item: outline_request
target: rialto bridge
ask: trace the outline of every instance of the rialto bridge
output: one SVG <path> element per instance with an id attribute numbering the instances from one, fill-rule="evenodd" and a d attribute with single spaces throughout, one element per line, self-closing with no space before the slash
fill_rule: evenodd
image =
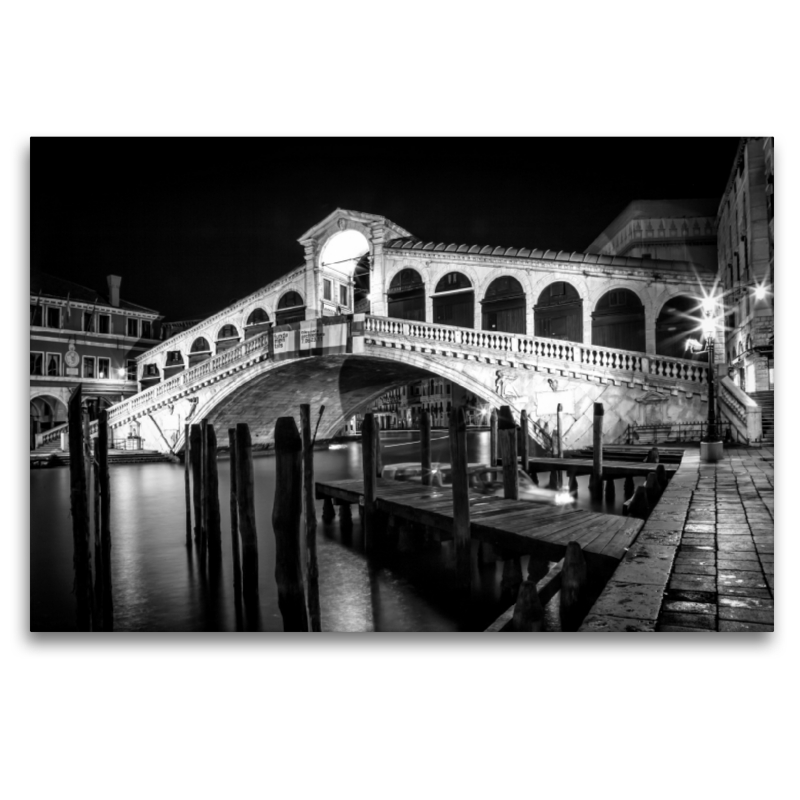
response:
<path id="1" fill-rule="evenodd" d="M 706 364 L 681 357 L 685 341 L 699 327 L 699 299 L 713 291 L 715 276 L 687 263 L 500 247 L 424 242 L 383 217 L 338 209 L 300 238 L 306 262 L 272 283 L 145 353 L 138 360 L 141 393 L 109 409 L 109 421 L 117 438 L 124 438 L 133 423 L 147 448 L 176 452 L 183 448 L 183 425 L 206 418 L 220 430 L 248 421 L 255 443 L 270 443 L 276 418 L 287 415 L 298 416 L 300 403 L 310 403 L 314 414 L 325 405 L 317 437 L 332 436 L 352 415 L 364 410 L 389 389 L 433 375 L 444 377 L 495 406 L 509 404 L 518 413 L 527 408 L 540 444 L 547 446 L 544 423 L 553 421 L 557 403 L 564 407 L 566 448 L 590 444 L 592 402 L 604 401 L 607 441 L 619 440 L 629 424 L 704 420 L 707 406 Z M 741 424 L 748 427 L 747 409 L 736 408 Z M 744 401 L 728 393 L 732 407 Z"/>

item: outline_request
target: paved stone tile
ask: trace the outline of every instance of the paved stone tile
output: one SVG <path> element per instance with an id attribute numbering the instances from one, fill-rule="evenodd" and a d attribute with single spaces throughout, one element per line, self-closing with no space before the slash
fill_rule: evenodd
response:
<path id="1" fill-rule="evenodd" d="M 670 589 L 683 589 L 714 592 L 716 589 L 716 581 L 713 577 L 705 576 L 682 574 L 680 575 L 673 575 L 669 584 Z"/>
<path id="2" fill-rule="evenodd" d="M 700 552 L 693 551 L 680 547 L 677 552 L 677 557 L 684 561 L 692 561 L 697 563 L 714 565 L 717 562 L 716 554 L 712 551 L 704 550 Z"/>
<path id="3" fill-rule="evenodd" d="M 670 520 L 656 520 L 648 519 L 646 524 L 649 531 L 659 530 L 670 531 L 675 529 L 675 522 Z"/>
<path id="4" fill-rule="evenodd" d="M 744 596 L 746 597 L 721 597 L 718 604 L 721 606 L 737 608 L 757 608 L 770 609 L 774 608 L 773 601 L 771 598 Z"/>
<path id="5" fill-rule="evenodd" d="M 663 595 L 663 586 L 640 584 L 623 583 L 611 578 L 602 594 L 592 609 L 592 613 L 642 620 L 656 620 L 659 612 Z"/>
<path id="6" fill-rule="evenodd" d="M 724 584 L 717 587 L 719 596 L 745 596 L 771 598 L 772 596 L 767 588 L 750 587 L 746 586 L 726 585 Z"/>
<path id="7" fill-rule="evenodd" d="M 719 607 L 719 614 L 720 620 L 729 620 L 743 622 L 749 622 L 763 624 L 774 624 L 774 609 L 733 608 Z"/>
<path id="8" fill-rule="evenodd" d="M 659 625 L 676 625 L 688 627 L 701 628 L 707 630 L 716 630 L 716 617 L 712 615 L 668 612 L 662 612 L 659 618 Z"/>
<path id="9" fill-rule="evenodd" d="M 637 543 L 650 543 L 664 545 L 677 546 L 681 538 L 681 530 L 663 531 L 653 531 L 647 530 L 646 525 L 637 538 Z"/>
<path id="10" fill-rule="evenodd" d="M 719 632 L 774 632 L 774 625 L 759 624 L 747 622 L 724 620 L 719 620 Z"/>
<path id="11" fill-rule="evenodd" d="M 718 559 L 752 561 L 757 559 L 757 553 L 753 550 L 727 550 L 723 551 L 720 551 L 718 555 Z"/>
<path id="12" fill-rule="evenodd" d="M 715 631 L 702 628 L 671 625 L 667 625 L 663 626 L 658 626 L 657 632 L 717 632 Z"/>
<path id="13" fill-rule="evenodd" d="M 741 528 L 732 528 L 722 524 L 718 526 L 717 534 L 724 536 L 749 536 L 751 535 L 749 527 L 745 526 Z"/>
<path id="14" fill-rule="evenodd" d="M 687 533 L 693 532 L 694 533 L 709 533 L 713 534 L 715 531 L 715 524 L 686 523 L 684 530 Z"/>
<path id="15" fill-rule="evenodd" d="M 680 549 L 683 551 L 699 553 L 704 553 L 715 554 L 715 549 L 713 546 L 705 545 L 698 545 L 690 544 L 688 545 L 682 545 Z"/>
<path id="16" fill-rule="evenodd" d="M 717 596 L 715 592 L 708 592 L 677 589 L 669 589 L 665 595 L 665 602 L 672 602 L 683 601 L 687 602 L 712 605 L 716 603 Z"/>
<path id="17" fill-rule="evenodd" d="M 677 600 L 666 600 L 662 606 L 662 612 L 702 614 L 716 616 L 717 612 L 717 606 L 712 603 L 693 602 Z"/>
<path id="18" fill-rule="evenodd" d="M 718 542 L 717 549 L 720 551 L 746 551 L 755 552 L 755 546 L 749 541 L 723 541 Z"/>
<path id="19" fill-rule="evenodd" d="M 580 632 L 654 632 L 654 621 L 610 616 L 600 616 L 594 613 L 587 616 L 581 626 Z"/>
<path id="20" fill-rule="evenodd" d="M 759 556 L 761 563 L 770 563 L 774 562 L 774 553 L 760 553 Z"/>
<path id="21" fill-rule="evenodd" d="M 707 575 L 713 576 L 717 574 L 717 568 L 713 565 L 706 565 L 691 561 L 676 560 L 674 568 L 674 574 L 684 574 Z"/>
<path id="22" fill-rule="evenodd" d="M 761 575 L 750 572 L 719 572 L 717 578 L 717 582 L 719 586 L 745 586 L 757 588 L 766 588 L 765 580 Z"/>
<path id="23" fill-rule="evenodd" d="M 752 571 L 760 573 L 762 570 L 761 563 L 756 560 L 734 560 L 719 558 L 716 565 L 722 570 L 729 570 Z"/>
<path id="24" fill-rule="evenodd" d="M 613 576 L 615 581 L 642 584 L 655 584 L 661 587 L 665 585 L 669 576 L 675 554 L 675 547 L 638 542 L 631 547 L 623 561 L 617 568 Z"/>

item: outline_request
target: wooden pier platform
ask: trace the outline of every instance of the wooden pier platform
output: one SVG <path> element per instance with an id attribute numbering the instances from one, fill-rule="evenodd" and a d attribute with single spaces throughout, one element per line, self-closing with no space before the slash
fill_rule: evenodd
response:
<path id="1" fill-rule="evenodd" d="M 469 492 L 471 538 L 488 543 L 512 554 L 529 555 L 553 561 L 563 559 L 569 541 L 577 541 L 588 556 L 618 563 L 644 524 L 642 520 L 593 512 L 568 505 L 560 506 L 524 501 L 517 501 Z M 449 487 L 428 487 L 414 482 L 403 482 L 379 478 L 377 482 L 376 510 L 400 519 L 428 526 L 442 532 L 445 538 L 452 536 L 453 518 L 453 498 Z M 346 503 L 363 504 L 363 482 L 358 480 L 316 482 L 316 499 L 328 497 Z"/>
<path id="2" fill-rule="evenodd" d="M 560 470 L 578 475 L 591 474 L 593 470 L 593 460 L 589 458 L 569 458 L 535 457 L 529 459 L 529 471 L 543 472 L 553 470 Z M 616 461 L 609 461 L 603 460 L 602 476 L 603 480 L 625 477 L 645 477 L 651 473 L 655 473 L 659 465 L 655 463 Z M 663 465 L 669 478 L 677 471 L 680 464 L 672 463 Z"/>

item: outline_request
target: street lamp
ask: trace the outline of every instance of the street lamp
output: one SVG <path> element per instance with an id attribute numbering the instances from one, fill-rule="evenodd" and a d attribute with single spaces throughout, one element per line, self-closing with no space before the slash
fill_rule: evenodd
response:
<path id="1" fill-rule="evenodd" d="M 716 417 L 715 398 L 714 363 L 715 337 L 717 326 L 716 312 L 717 302 L 713 296 L 706 296 L 701 303 L 703 318 L 700 326 L 704 340 L 704 345 L 694 340 L 687 341 L 687 348 L 696 353 L 701 352 L 706 352 L 708 357 L 708 368 L 707 372 L 708 388 L 707 433 L 701 439 L 701 460 L 707 462 L 719 461 L 722 456 L 723 444 L 718 432 Z"/>

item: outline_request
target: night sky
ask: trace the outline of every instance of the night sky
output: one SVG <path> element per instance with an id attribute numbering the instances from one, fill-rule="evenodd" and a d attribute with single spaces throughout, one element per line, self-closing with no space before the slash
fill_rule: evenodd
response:
<path id="1" fill-rule="evenodd" d="M 117 139 L 33 139 L 31 147 L 31 266 L 106 293 L 106 274 L 122 275 L 121 297 L 159 311 L 172 321 L 207 316 L 303 263 L 303 251 L 296 239 L 337 207 L 384 215 L 418 237 L 428 240 L 582 251 L 632 199 L 721 197 L 739 141 L 735 138 L 553 139 L 534 138 L 390 139 L 252 139 Z"/>

